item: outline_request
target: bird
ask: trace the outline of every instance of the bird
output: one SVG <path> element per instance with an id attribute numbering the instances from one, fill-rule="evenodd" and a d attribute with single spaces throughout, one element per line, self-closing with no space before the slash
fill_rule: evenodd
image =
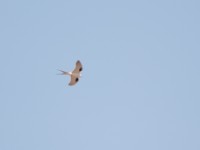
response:
<path id="1" fill-rule="evenodd" d="M 77 59 L 76 64 L 74 70 L 72 72 L 68 72 L 61 70 L 57 70 L 61 72 L 62 73 L 58 75 L 69 75 L 71 77 L 70 81 L 68 85 L 71 86 L 75 85 L 79 80 L 79 79 L 82 75 L 81 76 L 81 72 L 83 69 L 82 65 L 79 59 L 78 61 Z"/>

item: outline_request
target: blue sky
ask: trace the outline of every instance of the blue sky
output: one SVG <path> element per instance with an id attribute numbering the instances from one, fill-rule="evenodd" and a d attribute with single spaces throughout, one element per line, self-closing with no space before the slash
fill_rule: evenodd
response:
<path id="1" fill-rule="evenodd" d="M 28 1 L 22 0 L 16 1 L 0 1 L 0 16 L 1 20 L 0 27 L 0 66 L 1 70 L 0 99 L 0 150 L 108 150 L 131 150 L 135 149 L 140 150 L 200 150 L 200 91 L 200 42 L 200 12 L 199 8 L 200 2 L 196 0 L 176 0 L 160 1 L 156 0 L 128 1 L 119 1 L 109 0 L 93 1 L 89 0 L 81 1 L 52 0 L 46 1 Z M 62 69 L 68 71 L 72 70 L 78 58 L 82 62 L 84 67 L 83 76 L 78 84 L 72 87 L 68 87 L 69 77 L 57 76 L 57 69 Z"/>

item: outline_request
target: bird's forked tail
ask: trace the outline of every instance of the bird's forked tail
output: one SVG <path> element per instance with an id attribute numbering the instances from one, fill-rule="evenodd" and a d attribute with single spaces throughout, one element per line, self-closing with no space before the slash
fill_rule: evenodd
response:
<path id="1" fill-rule="evenodd" d="M 57 70 L 61 72 L 61 73 L 57 75 L 71 75 L 69 74 L 71 73 L 67 72 L 61 70 Z"/>

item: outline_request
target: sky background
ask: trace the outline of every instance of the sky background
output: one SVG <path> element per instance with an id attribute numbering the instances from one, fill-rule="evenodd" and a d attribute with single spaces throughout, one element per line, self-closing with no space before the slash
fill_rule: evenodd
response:
<path id="1" fill-rule="evenodd" d="M 99 1 L 85 0 L 55 0 L 36 0 L 32 1 L 20 0 L 0 1 L 0 94 L 0 150 L 7 150 L 141 150 L 200 150 L 200 144 L 200 10 L 200 0 L 168 0 L 164 1 L 156 0 L 144 0 L 138 1 L 130 0 L 103 0 Z M 59 69 L 71 71 L 77 60 L 81 60 L 83 67 L 83 76 L 77 85 L 72 87 L 68 86 L 69 77 L 56 75 Z"/>

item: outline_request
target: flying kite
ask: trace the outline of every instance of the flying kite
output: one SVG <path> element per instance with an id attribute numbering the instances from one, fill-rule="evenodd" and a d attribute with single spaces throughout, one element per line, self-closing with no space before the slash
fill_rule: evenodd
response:
<path id="1" fill-rule="evenodd" d="M 80 77 L 81 77 L 81 71 L 83 70 L 81 62 L 78 60 L 76 63 L 75 69 L 71 72 L 68 72 L 60 70 L 58 70 L 62 72 L 61 73 L 60 75 L 68 75 L 72 78 L 71 79 L 68 85 L 70 86 L 74 85 L 78 82 Z"/>

